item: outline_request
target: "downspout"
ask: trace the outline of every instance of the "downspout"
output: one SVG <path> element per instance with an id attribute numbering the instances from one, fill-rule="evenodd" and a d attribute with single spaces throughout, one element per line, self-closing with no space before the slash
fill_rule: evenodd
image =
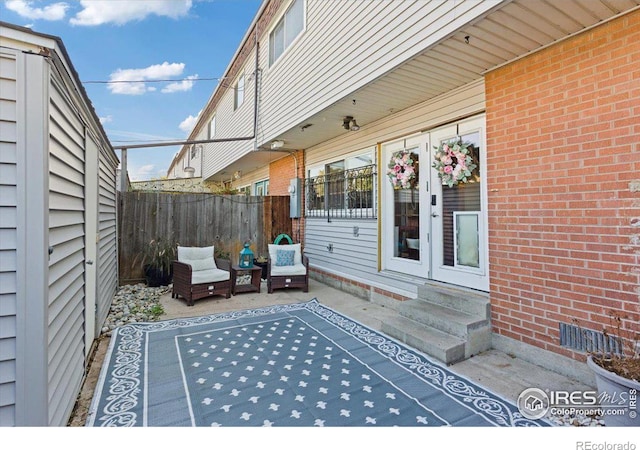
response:
<path id="1" fill-rule="evenodd" d="M 126 175 L 127 167 L 126 153 L 128 149 L 147 148 L 171 146 L 179 145 L 186 146 L 193 144 L 218 143 L 225 142 L 233 142 L 254 140 L 254 150 L 257 150 L 258 109 L 258 91 L 259 69 L 259 53 L 258 30 L 256 25 L 255 40 L 256 51 L 255 60 L 256 65 L 255 72 L 254 95 L 254 121 L 253 132 L 252 136 L 215 139 L 193 140 L 174 141 L 168 142 L 167 141 L 154 143 L 138 144 L 119 146 L 112 146 L 113 150 L 122 150 L 121 174 Z M 121 180 L 124 192 L 125 181 Z M 203 167 L 201 162 L 201 177 L 202 179 L 202 171 Z M 201 161 L 204 157 L 201 154 Z"/>
<path id="2" fill-rule="evenodd" d="M 256 49 L 255 54 L 255 69 L 254 92 L 254 129 L 253 133 L 254 137 L 254 151 L 258 150 L 258 91 L 259 93 L 258 84 L 260 79 L 259 64 L 259 47 L 258 30 L 258 26 L 256 23 L 255 30 L 255 45 Z"/>

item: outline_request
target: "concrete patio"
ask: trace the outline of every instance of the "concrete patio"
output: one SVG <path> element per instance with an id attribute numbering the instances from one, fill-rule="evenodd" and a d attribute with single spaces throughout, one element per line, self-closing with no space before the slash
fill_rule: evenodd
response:
<path id="1" fill-rule="evenodd" d="M 160 320 L 184 317 L 191 317 L 237 310 L 250 309 L 271 305 L 301 302 L 315 298 L 321 303 L 369 327 L 379 331 L 383 320 L 398 314 L 393 308 L 373 303 L 331 287 L 312 278 L 309 283 L 309 292 L 305 293 L 300 289 L 291 289 L 277 290 L 272 294 L 267 294 L 266 281 L 262 282 L 261 293 L 244 293 L 233 296 L 229 299 L 218 296 L 197 300 L 194 306 L 188 307 L 183 299 L 173 299 L 170 293 L 164 294 L 160 300 L 165 312 Z M 448 366 L 450 370 L 473 381 L 482 387 L 515 403 L 521 392 L 530 387 L 553 390 L 590 390 L 594 388 L 565 376 L 497 350 L 490 350 L 458 363 Z M 101 338 L 94 356 L 75 411 L 69 426 L 84 426 L 87 413 L 109 342 L 109 338 Z"/>

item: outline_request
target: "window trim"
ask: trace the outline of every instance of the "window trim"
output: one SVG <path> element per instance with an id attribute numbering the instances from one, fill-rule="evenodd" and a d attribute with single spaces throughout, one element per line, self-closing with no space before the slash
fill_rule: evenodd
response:
<path id="1" fill-rule="evenodd" d="M 282 58 L 296 43 L 304 33 L 307 27 L 307 4 L 306 0 L 292 0 L 282 14 L 270 29 L 267 35 L 268 37 L 268 68 L 275 66 Z M 293 6 L 296 1 L 302 1 L 302 28 L 295 38 L 290 42 L 288 46 L 284 47 L 281 53 L 274 59 L 272 59 L 272 35 L 275 30 L 285 19 L 286 15 Z"/>
<path id="2" fill-rule="evenodd" d="M 245 72 L 243 69 L 240 74 L 236 79 L 233 90 L 234 92 L 234 111 L 240 108 L 244 102 L 245 97 L 246 85 L 246 79 Z M 242 86 L 241 91 L 239 88 L 240 80 L 242 80 Z"/>
<path id="3" fill-rule="evenodd" d="M 238 186 L 236 189 L 237 192 L 246 196 L 250 196 L 251 194 L 251 184 L 244 184 L 246 185 Z"/>
<path id="4" fill-rule="evenodd" d="M 209 134 L 209 139 L 212 139 L 215 135 L 217 130 L 216 129 L 217 125 L 216 118 L 216 114 L 214 114 L 209 122 L 208 132 Z M 213 128 L 213 132 L 212 133 L 212 128 Z"/>
<path id="5" fill-rule="evenodd" d="M 258 196 L 267 196 L 269 195 L 268 191 L 269 185 L 269 178 L 259 180 L 253 183 L 253 195 Z M 262 194 L 258 194 L 257 190 L 259 185 L 263 187 L 264 191 Z"/>
<path id="6" fill-rule="evenodd" d="M 342 208 L 330 208 L 327 204 L 326 192 L 327 188 L 325 188 L 324 208 L 309 209 L 309 196 L 307 184 L 305 182 L 305 203 L 304 207 L 305 217 L 311 219 L 322 219 L 331 218 L 351 220 L 376 220 L 378 215 L 377 206 L 378 196 L 377 187 L 378 181 L 377 176 L 378 168 L 376 158 L 376 150 L 372 148 L 366 151 L 358 151 L 343 155 L 341 159 L 336 159 L 325 161 L 324 163 L 311 166 L 307 169 L 307 181 L 320 175 L 311 176 L 310 173 L 315 170 L 323 170 L 324 174 L 321 176 L 327 176 L 327 167 L 336 163 L 343 162 L 344 168 L 341 173 L 346 174 L 357 170 L 361 168 L 371 167 L 373 171 L 371 175 L 372 184 L 371 189 L 371 207 L 363 208 L 349 208 L 346 191 L 347 185 L 345 177 L 345 196 Z M 366 156 L 370 158 L 372 164 L 368 164 L 354 167 L 347 163 L 348 160 L 357 158 L 361 156 Z M 357 214 L 352 214 L 349 212 L 354 210 L 361 211 Z"/>

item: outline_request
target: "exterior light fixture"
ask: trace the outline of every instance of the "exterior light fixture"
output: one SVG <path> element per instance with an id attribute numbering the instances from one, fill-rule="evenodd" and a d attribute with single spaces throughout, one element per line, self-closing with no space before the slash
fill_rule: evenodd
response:
<path id="1" fill-rule="evenodd" d="M 284 141 L 280 140 L 276 140 L 271 143 L 271 149 L 279 149 L 283 147 L 284 145 Z"/>
<path id="2" fill-rule="evenodd" d="M 351 116 L 347 116 L 343 118 L 343 128 L 346 130 L 354 131 L 358 131 L 360 128 L 355 119 Z"/>

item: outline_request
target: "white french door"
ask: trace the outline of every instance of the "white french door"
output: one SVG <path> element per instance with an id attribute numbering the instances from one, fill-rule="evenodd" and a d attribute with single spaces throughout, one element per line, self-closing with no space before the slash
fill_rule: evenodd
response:
<path id="1" fill-rule="evenodd" d="M 432 243 L 431 247 L 432 263 L 431 277 L 436 280 L 486 291 L 489 290 L 487 243 L 487 198 L 484 172 L 486 158 L 484 128 L 484 116 L 474 118 L 437 129 L 430 132 L 432 159 L 435 153 L 435 148 L 446 142 L 463 142 L 467 145 L 476 167 L 466 182 L 451 186 L 442 183 L 435 168 L 431 167 L 432 190 L 431 219 Z"/>
<path id="2" fill-rule="evenodd" d="M 381 149 L 383 177 L 382 202 L 382 269 L 486 291 L 489 289 L 487 242 L 487 203 L 486 186 L 484 182 L 485 156 L 484 115 L 382 145 Z M 477 166 L 466 182 L 450 186 L 444 184 L 432 166 L 436 149 L 443 142 L 457 141 L 466 142 Z M 417 165 L 418 173 L 415 181 L 410 188 L 393 187 L 387 174 L 392 157 L 401 151 L 408 152 Z"/>
<path id="3" fill-rule="evenodd" d="M 428 211 L 427 192 L 427 182 L 429 175 L 428 164 L 427 141 L 425 135 L 418 135 L 385 144 L 382 147 L 382 156 L 385 163 L 384 169 L 383 192 L 383 237 L 382 241 L 383 267 L 385 269 L 425 278 L 429 276 L 429 223 L 425 216 Z M 417 174 L 410 187 L 406 188 L 398 187 L 394 188 L 387 174 L 388 165 L 393 156 L 403 151 L 409 153 L 414 165 L 418 167 Z"/>

